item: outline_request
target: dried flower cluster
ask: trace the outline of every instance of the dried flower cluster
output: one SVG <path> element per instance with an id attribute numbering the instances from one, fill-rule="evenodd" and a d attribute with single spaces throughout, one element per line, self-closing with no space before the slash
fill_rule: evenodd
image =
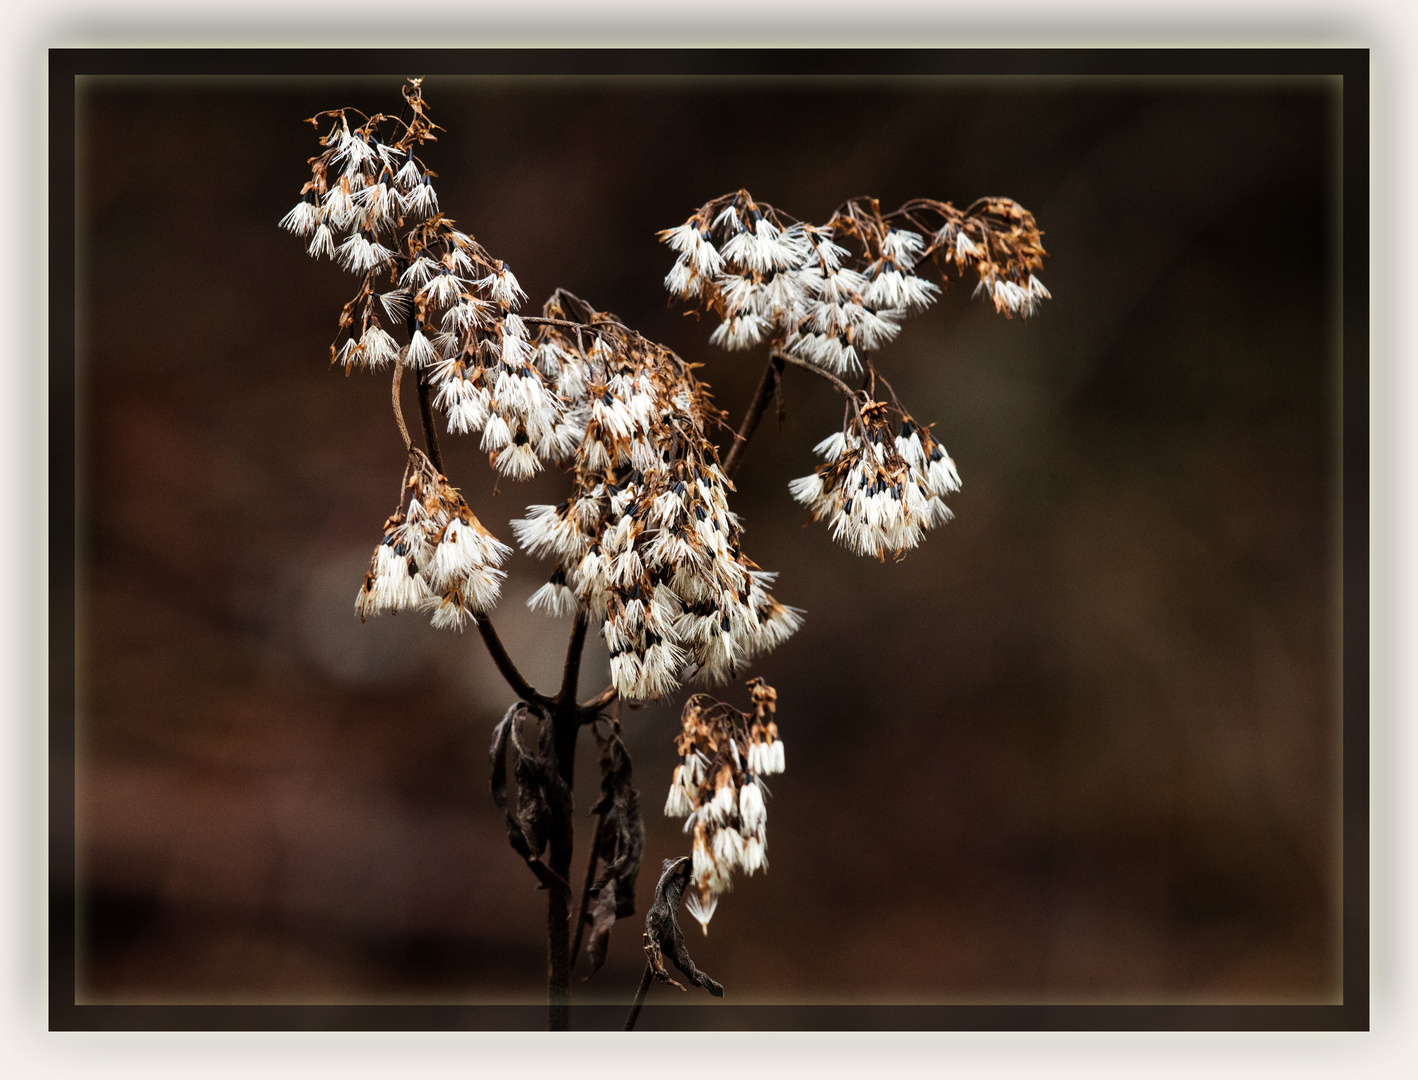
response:
<path id="1" fill-rule="evenodd" d="M 730 677 L 750 658 L 781 643 L 801 625 L 800 613 L 779 603 L 769 592 L 775 575 L 762 570 L 740 550 L 740 518 L 728 509 L 727 494 L 732 488 L 708 434 L 719 418 L 705 387 L 681 358 L 563 292 L 547 303 L 536 352 L 561 385 L 574 380 L 581 393 L 563 397 L 583 434 L 572 461 L 572 492 L 561 505 L 532 505 L 526 518 L 512 522 L 515 535 L 527 552 L 557 560 L 551 580 L 529 599 L 530 606 L 560 615 L 582 606 L 600 623 L 610 656 L 612 683 L 622 696 L 633 699 L 657 698 L 676 689 L 684 676 L 715 682 Z"/>
<path id="2" fill-rule="evenodd" d="M 882 403 L 873 403 L 852 414 L 845 430 L 823 440 L 814 450 L 827 461 L 813 473 L 789 483 L 793 497 L 812 511 L 812 519 L 829 521 L 833 538 L 855 553 L 883 558 L 888 553 L 898 555 L 920 543 L 925 530 L 948 521 L 954 515 L 942 500 L 961 486 L 954 462 L 929 432 L 901 411 Z"/>
<path id="3" fill-rule="evenodd" d="M 884 216 L 875 200 L 849 200 L 822 227 L 800 222 L 741 190 L 704 203 L 685 223 L 659 235 L 679 256 L 664 282 L 672 295 L 694 300 L 722 318 L 710 341 L 732 350 L 768 342 L 776 355 L 817 367 L 836 377 L 858 374 L 866 364 L 871 391 L 879 378 L 867 354 L 895 337 L 907 315 L 927 308 L 942 290 L 917 272 L 932 261 L 941 272 L 973 273 L 1000 313 L 1028 317 L 1049 293 L 1034 273 L 1045 255 L 1033 216 L 1010 199 L 981 199 L 962 212 L 949 203 L 919 198 Z M 952 517 L 943 499 L 961 485 L 954 463 L 937 441 L 900 406 L 877 402 L 865 391 L 852 395 L 843 430 L 817 445 L 827 464 L 791 485 L 793 496 L 831 524 L 833 537 L 855 553 L 882 557 L 916 547 L 926 530 Z"/>
<path id="4" fill-rule="evenodd" d="M 433 626 L 460 629 L 479 612 L 490 610 L 496 604 L 505 574 L 499 567 L 511 550 L 485 529 L 463 499 L 420 450 L 411 449 L 402 487 L 406 501 L 385 523 L 383 540 L 376 548 L 355 605 L 361 619 L 380 612 L 410 609 L 431 612 Z"/>
<path id="5" fill-rule="evenodd" d="M 536 315 L 518 314 L 526 296 L 510 269 L 441 211 L 432 172 L 416 151 L 437 137 L 418 78 L 406 84 L 401 118 L 334 109 L 310 119 L 323 133 L 299 202 L 280 224 L 361 281 L 343 310 L 329 358 L 346 371 L 393 369 L 393 409 L 409 455 L 400 495 L 355 603 L 360 618 L 386 611 L 422 610 L 436 627 L 460 630 L 496 605 L 510 548 L 486 530 L 442 472 L 432 409 L 442 412 L 448 433 L 477 435 L 497 474 L 522 481 L 550 465 L 567 472 L 571 492 L 557 505 L 534 505 L 510 527 L 526 552 L 555 563 L 550 579 L 527 600 L 531 609 L 576 618 L 560 693 L 542 695 L 517 673 L 487 618 L 479 628 L 499 669 L 521 698 L 497 727 L 491 750 L 493 798 L 506 814 L 509 841 L 549 892 L 549 928 L 564 926 L 571 893 L 571 762 L 579 727 L 591 725 L 601 749 L 602 797 L 574 944 L 565 949 L 550 929 L 553 1023 L 585 927 L 593 969 L 602 963 L 613 923 L 633 913 L 644 834 L 617 718 L 603 735 L 601 710 L 614 699 L 660 699 L 687 681 L 722 682 L 799 629 L 802 614 L 772 596 L 774 577 L 743 553 L 741 520 L 729 507 L 733 470 L 787 363 L 830 381 L 846 399 L 842 429 L 815 447 L 825 463 L 790 484 L 791 495 L 854 554 L 899 557 L 953 515 L 943 500 L 961 486 L 955 464 L 927 426 L 910 416 L 871 356 L 940 295 L 949 271 L 970 278 L 1005 316 L 1032 314 L 1049 293 L 1035 275 L 1045 255 L 1033 216 L 1008 198 L 981 199 L 960 212 L 951 204 L 920 198 L 884 215 L 876 200 L 848 200 L 821 226 L 799 221 L 740 190 L 712 200 L 660 236 L 678 256 L 664 283 L 671 293 L 719 316 L 710 343 L 735 351 L 766 343 L 772 358 L 729 457 L 721 460 L 713 438 L 725 421 L 689 362 L 569 293 L 558 289 Z M 667 981 L 666 954 L 696 985 L 723 992 L 689 960 L 674 916 L 681 889 L 704 930 L 736 873 L 767 868 L 765 778 L 785 768 L 773 688 L 754 678 L 749 713 L 699 693 L 684 705 L 677 766 L 664 809 L 693 835 L 691 857 L 667 862 L 647 924 L 647 970 Z M 608 646 L 612 686 L 583 705 L 576 702 L 580 652 L 588 626 L 596 626 Z M 400 379 L 407 369 L 416 381 L 428 454 L 414 446 L 401 412 Z M 858 390 L 841 380 L 865 374 Z"/>
<path id="6" fill-rule="evenodd" d="M 863 354 L 895 338 L 904 318 L 931 305 L 942 288 L 917 274 L 928 262 L 978 277 L 977 291 L 987 293 L 1002 314 L 1028 316 L 1049 293 L 1035 275 L 1044 254 L 1034 217 L 1010 199 L 980 199 L 963 213 L 949 203 L 919 198 L 884 216 L 876 201 L 851 200 L 818 227 L 793 219 L 742 190 L 706 202 L 684 223 L 659 235 L 680 256 L 664 281 L 671 294 L 696 301 L 722 318 L 710 341 L 731 350 L 765 343 L 840 375 L 861 371 Z"/>
<path id="7" fill-rule="evenodd" d="M 582 431 L 566 418 L 566 406 L 552 382 L 537 366 L 527 324 L 514 312 L 527 297 L 510 269 L 440 211 L 431 173 L 411 149 L 436 136 L 416 79 L 404 90 L 414 120 L 394 121 L 399 138 L 384 142 L 379 133 L 392 119 L 379 114 L 351 127 L 350 109 L 333 112 L 334 128 L 321 140 L 326 150 L 310 160 L 312 175 L 303 190 L 303 199 L 281 222 L 287 229 L 308 239 L 311 255 L 333 255 L 341 266 L 364 277 L 359 292 L 345 307 L 340 320 L 341 336 L 331 347 L 332 361 L 373 370 L 395 363 L 425 371 L 452 433 L 482 433 L 481 445 L 500 473 L 520 480 L 535 474 L 545 461 L 559 461 L 578 445 Z M 402 346 L 385 328 L 384 319 L 408 339 Z M 336 231 L 349 234 L 336 246 Z"/>
<path id="8" fill-rule="evenodd" d="M 748 875 L 767 867 L 766 809 L 764 775 L 784 772 L 784 750 L 774 718 L 777 692 L 757 677 L 748 682 L 753 712 L 744 712 L 702 693 L 690 697 L 682 713 L 682 730 L 675 743 L 682 759 L 675 771 L 665 807 L 666 816 L 686 818 L 684 830 L 693 834 L 692 891 L 686 905 L 705 931 L 722 893 L 731 890 L 733 872 L 740 869 Z"/>

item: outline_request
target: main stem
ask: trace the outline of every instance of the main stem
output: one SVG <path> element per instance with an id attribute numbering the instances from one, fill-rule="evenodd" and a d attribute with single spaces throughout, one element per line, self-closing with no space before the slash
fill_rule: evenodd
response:
<path id="1" fill-rule="evenodd" d="M 584 613 L 577 614 L 567 655 L 560 692 L 553 699 L 539 693 L 523 677 L 507 653 L 485 612 L 477 620 L 480 634 L 498 670 L 521 699 L 544 710 L 546 722 L 553 724 L 553 743 L 558 771 L 569 792 L 573 788 L 576 741 L 579 725 L 576 691 L 587 623 Z M 569 1026 L 570 983 L 569 916 L 570 897 L 561 889 L 549 889 L 548 894 L 548 983 L 549 1029 L 566 1030 Z M 568 879 L 573 850 L 574 828 L 571 813 L 562 814 L 554 801 L 550 843 L 550 868 L 564 880 Z M 440 473 L 445 473 L 427 384 L 420 378 L 416 381 L 422 428 L 429 459 Z M 393 389 L 395 412 L 407 444 L 408 438 L 399 404 L 397 370 Z"/>
<path id="2" fill-rule="evenodd" d="M 568 646 L 560 690 L 551 705 L 548 721 L 553 724 L 553 741 L 558 771 L 569 792 L 573 788 L 576 744 L 580 726 L 580 719 L 576 696 L 580 665 L 588 626 L 586 612 L 578 611 Z M 571 958 L 570 935 L 571 895 L 566 890 L 548 890 L 548 1001 L 550 1030 L 567 1030 L 569 1026 Z M 550 867 L 564 880 L 569 880 L 574 846 L 574 822 L 571 812 L 562 815 L 554 804 L 550 844 Z"/>

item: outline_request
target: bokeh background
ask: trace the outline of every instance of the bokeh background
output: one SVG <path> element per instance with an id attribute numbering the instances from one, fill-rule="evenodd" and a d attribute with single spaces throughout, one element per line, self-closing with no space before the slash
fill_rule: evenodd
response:
<path id="1" fill-rule="evenodd" d="M 1035 319 L 1006 321 L 956 283 L 877 360 L 915 416 L 933 421 L 965 479 L 952 522 L 898 564 L 860 560 L 834 544 L 786 495 L 842 412 L 828 385 L 789 370 L 785 420 L 759 429 L 738 479 L 748 554 L 780 575 L 777 596 L 808 611 L 805 628 L 752 669 L 778 688 L 788 764 L 769 805 L 770 869 L 723 899 L 706 939 L 689 923 L 692 955 L 741 1003 L 1334 1002 L 1340 994 L 1338 504 L 1337 87 L 1317 80 L 467 78 L 427 74 L 426 94 L 446 134 L 427 151 L 445 211 L 512 267 L 535 304 L 562 285 L 704 366 L 721 406 L 740 416 L 765 358 L 710 349 L 709 329 L 668 304 L 660 281 L 673 260 L 653 234 L 740 185 L 798 217 L 822 222 L 844 198 L 1013 196 L 1037 215 L 1050 256 L 1041 275 L 1055 296 Z M 77 994 L 86 1002 L 537 1002 L 545 997 L 545 906 L 488 796 L 486 746 L 510 697 L 474 634 L 440 634 L 409 614 L 358 623 L 352 602 L 404 467 L 384 376 L 344 377 L 325 356 L 353 280 L 278 229 L 318 148 L 305 117 L 331 106 L 398 112 L 398 78 L 280 80 L 83 79 L 78 95 L 78 615 L 77 872 L 80 944 Z M 649 832 L 638 903 L 647 908 L 661 859 L 688 852 L 676 822 L 661 817 L 678 709 L 632 710 L 624 719 Z M 521 606 L 547 568 L 519 553 L 495 621 L 523 672 L 545 687 L 558 671 L 568 628 Z M 444 436 L 448 473 L 499 536 L 528 503 L 558 501 L 559 477 L 498 484 L 472 439 Z M 642 966 L 639 916 L 614 931 L 607 967 L 575 991 L 581 1001 L 628 1001 Z M 593 643 L 582 683 L 587 694 L 605 685 L 605 649 Z M 582 748 L 577 806 L 594 802 L 594 755 Z"/>

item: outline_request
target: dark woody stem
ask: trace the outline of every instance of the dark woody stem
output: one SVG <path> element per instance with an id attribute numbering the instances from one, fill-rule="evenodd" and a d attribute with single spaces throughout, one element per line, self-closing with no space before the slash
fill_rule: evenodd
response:
<path id="1" fill-rule="evenodd" d="M 576 696 L 580 665 L 588 624 L 586 611 L 577 612 L 568 646 L 560 692 L 549 704 L 557 768 L 569 791 L 573 787 L 576 744 L 581 725 Z M 569 1026 L 570 980 L 574 951 L 570 944 L 570 895 L 566 890 L 553 889 L 548 892 L 548 983 L 549 1029 L 566 1031 Z M 564 880 L 568 878 L 574 849 L 574 823 L 570 813 L 562 814 L 555 811 L 550 832 L 550 867 Z"/>
<path id="2" fill-rule="evenodd" d="M 616 700 L 617 695 L 613 685 L 607 687 L 594 697 L 589 699 L 580 706 L 583 715 L 582 722 L 590 722 L 602 708 Z"/>
<path id="3" fill-rule="evenodd" d="M 588 857 L 576 919 L 576 928 L 568 956 L 568 970 L 574 970 L 578 958 L 586 923 L 586 917 L 589 906 L 590 892 L 595 880 L 595 873 L 598 863 L 596 843 L 606 820 L 604 812 L 597 816 L 596 826 L 592 833 L 592 847 Z"/>
<path id="4" fill-rule="evenodd" d="M 440 473 L 445 473 L 433 415 L 429 388 L 425 380 L 420 376 L 416 382 L 417 387 L 421 421 L 429 458 Z"/>
<path id="5" fill-rule="evenodd" d="M 557 768 L 568 789 L 573 786 L 576 745 L 581 725 L 576 697 L 580 667 L 588 625 L 587 613 L 583 609 L 577 613 L 568 645 L 560 690 L 556 698 L 549 703 Z M 569 944 L 570 930 L 569 892 L 551 889 L 548 893 L 549 1027 L 553 1030 L 566 1030 L 569 1026 L 570 976 L 576 950 Z M 574 823 L 570 814 L 555 814 L 551 828 L 550 867 L 564 879 L 568 880 L 574 847 Z"/>
<path id="6" fill-rule="evenodd" d="M 535 705 L 547 705 L 549 700 L 528 683 L 518 670 L 507 653 L 488 616 L 484 613 L 477 616 L 477 626 L 491 658 L 501 674 L 520 699 Z"/>
<path id="7" fill-rule="evenodd" d="M 769 402 L 773 398 L 782 374 L 784 357 L 774 352 L 764 370 L 761 379 L 738 431 L 734 434 L 734 442 L 722 464 L 724 475 L 731 479 L 737 470 L 748 442 L 758 425 Z"/>
<path id="8" fill-rule="evenodd" d="M 595 828 L 592 834 L 592 846 L 588 858 L 576 920 L 576 928 L 569 954 L 568 967 L 574 971 L 583 937 L 590 897 L 590 892 L 595 880 L 595 873 L 598 863 L 598 854 L 597 845 L 606 821 L 606 812 L 602 811 L 598 816 Z M 619 733 L 621 716 L 622 702 L 617 698 L 613 713 L 615 730 Z"/>
<path id="9" fill-rule="evenodd" d="M 563 889 L 550 889 L 548 893 L 548 1030 L 563 1031 L 569 1029 L 570 995 L 570 973 L 568 939 L 568 895 Z M 569 850 L 562 856 L 559 844 L 554 840 L 552 847 L 552 862 L 554 867 L 559 862 L 570 863 Z M 552 826 L 559 832 L 570 833 L 570 822 L 554 821 Z"/>
<path id="10" fill-rule="evenodd" d="M 522 675 L 511 660 L 486 612 L 477 618 L 478 628 L 495 666 L 521 699 L 546 711 L 553 730 L 557 768 L 569 790 L 573 784 L 576 741 L 580 726 L 576 692 L 587 627 L 586 613 L 579 612 L 573 626 L 559 694 L 554 700 L 539 693 Z M 549 1028 L 564 1031 L 569 1027 L 570 982 L 569 897 L 561 889 L 548 890 L 548 986 Z M 565 880 L 573 854 L 574 828 L 569 815 L 555 814 L 552 822 L 550 850 L 550 869 Z M 441 474 L 444 470 L 427 383 L 421 377 L 417 384 L 422 426 L 430 461 Z M 398 376 L 394 385 L 396 412 L 403 431 L 402 416 L 398 407 Z"/>
<path id="11" fill-rule="evenodd" d="M 577 612 L 568 646 L 560 691 L 557 698 L 557 712 L 573 712 L 577 707 L 575 698 L 583 649 L 587 634 L 588 618 L 585 608 Z"/>
<path id="12" fill-rule="evenodd" d="M 567 650 L 559 692 L 554 699 L 539 693 L 518 671 L 485 613 L 476 622 L 489 654 L 503 677 L 522 700 L 545 710 L 553 729 L 557 768 L 569 789 L 573 785 L 576 743 L 580 727 L 617 698 L 613 685 L 579 706 L 576 697 L 581 661 L 588 629 L 587 612 L 577 612 Z M 569 895 L 558 889 L 548 891 L 548 989 L 549 1027 L 553 1030 L 569 1029 L 570 976 L 583 936 L 583 926 L 597 859 L 592 851 L 578 908 L 575 938 L 571 939 Z M 739 467 L 746 446 L 779 388 L 785 361 L 807 367 L 788 355 L 772 354 L 722 467 L 730 479 Z M 573 821 L 558 814 L 551 827 L 550 869 L 565 880 L 572 860 L 574 840 Z M 444 470 L 427 383 L 421 377 L 417 384 L 421 421 L 429 459 L 441 474 Z M 393 388 L 395 415 L 407 446 L 412 446 L 401 412 L 399 397 L 401 364 L 396 367 Z M 626 1024 L 627 1031 L 634 1025 L 649 988 L 650 974 L 648 966 Z M 850 394 L 850 390 L 828 373 L 810 367 Z"/>
<path id="13" fill-rule="evenodd" d="M 635 998 L 622 1030 L 629 1031 L 633 1029 L 647 995 L 652 979 L 652 969 L 647 961 Z"/>

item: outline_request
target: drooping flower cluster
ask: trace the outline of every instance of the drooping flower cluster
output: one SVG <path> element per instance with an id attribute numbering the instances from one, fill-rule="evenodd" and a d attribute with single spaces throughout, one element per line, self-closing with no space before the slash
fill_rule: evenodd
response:
<path id="1" fill-rule="evenodd" d="M 744 349 L 762 342 L 841 376 L 861 370 L 864 354 L 895 338 L 905 317 L 927 308 L 942 290 L 917 272 L 933 258 L 941 272 L 952 265 L 961 275 L 972 270 L 1000 313 L 1028 316 L 1049 293 L 1034 274 L 1045 255 L 1033 217 L 1010 199 L 980 199 L 963 213 L 950 204 L 919 198 L 884 216 L 875 201 L 850 200 L 822 227 L 797 221 L 742 190 L 707 202 L 683 224 L 659 234 L 679 257 L 664 281 L 671 294 L 696 301 L 722 318 L 710 342 L 728 349 Z"/>
<path id="2" fill-rule="evenodd" d="M 827 460 L 811 474 L 790 482 L 791 495 L 812 511 L 812 520 L 828 521 L 833 538 L 855 553 L 884 559 L 887 554 L 900 555 L 919 544 L 926 529 L 948 522 L 952 515 L 943 498 L 961 487 L 954 462 L 928 430 L 901 411 L 878 401 L 853 414 L 846 428 L 818 444 L 814 451 Z"/>
<path id="3" fill-rule="evenodd" d="M 490 610 L 496 603 L 505 574 L 499 567 L 511 550 L 483 527 L 460 494 L 435 468 L 422 452 L 414 448 L 410 453 L 402 489 L 401 508 L 385 522 L 383 539 L 376 548 L 355 605 L 361 620 L 384 611 L 415 610 L 430 612 L 434 627 L 460 629 L 480 612 Z"/>
<path id="4" fill-rule="evenodd" d="M 764 775 L 784 772 L 784 750 L 774 718 L 777 693 L 759 677 L 748 681 L 753 712 L 744 712 L 702 693 L 689 698 L 682 713 L 682 730 L 675 741 L 682 760 L 675 770 L 665 807 L 666 816 L 685 818 L 684 831 L 693 833 L 691 890 L 686 905 L 706 933 L 721 894 L 730 890 L 735 869 L 750 875 L 767 867 L 766 811 Z"/>
<path id="5" fill-rule="evenodd" d="M 828 463 L 790 485 L 793 496 L 831 524 L 833 537 L 855 553 L 880 557 L 914 548 L 928 529 L 951 519 L 943 498 L 961 486 L 953 463 L 929 432 L 899 407 L 872 400 L 879 377 L 868 354 L 897 336 L 904 318 L 931 305 L 943 288 L 919 274 L 933 260 L 944 284 L 946 270 L 973 274 L 998 311 L 1008 316 L 1032 314 L 1049 293 L 1035 274 L 1045 254 L 1033 216 L 1009 198 L 979 199 L 963 212 L 948 203 L 918 198 L 883 216 L 876 200 L 849 200 L 821 227 L 797 221 L 742 190 L 704 203 L 685 223 L 659 234 L 679 257 L 664 281 L 671 294 L 697 302 L 722 318 L 710 342 L 734 350 L 766 342 L 777 357 L 822 369 L 852 402 L 846 428 L 817 446 Z M 871 392 L 851 390 L 839 380 L 866 368 Z"/>
<path id="6" fill-rule="evenodd" d="M 572 460 L 572 494 L 560 505 L 534 505 L 512 529 L 528 552 L 558 562 L 551 579 L 529 599 L 529 606 L 560 616 L 583 606 L 600 625 L 610 654 L 612 680 L 619 694 L 632 699 L 656 698 L 674 690 L 685 676 L 715 682 L 734 675 L 748 659 L 781 643 L 801 625 L 800 613 L 776 601 L 769 591 L 775 575 L 762 570 L 741 551 L 739 517 L 728 509 L 727 494 L 732 488 L 707 433 L 720 416 L 689 363 L 562 291 L 546 304 L 537 337 L 537 356 L 561 393 L 567 418 L 581 433 Z"/>
<path id="7" fill-rule="evenodd" d="M 360 367 L 376 370 L 398 361 L 426 378 L 451 433 L 482 433 L 481 446 L 501 474 L 523 480 L 541 469 L 544 461 L 563 459 L 579 442 L 580 429 L 565 420 L 563 403 L 550 379 L 538 367 L 527 325 L 514 313 L 526 297 L 510 268 L 439 211 L 431 173 L 412 150 L 434 134 L 417 79 L 404 89 L 414 118 L 397 129 L 401 137 L 386 143 L 379 134 L 392 118 L 379 115 L 351 127 L 349 109 L 315 117 L 333 116 L 335 126 L 321 141 L 326 151 L 310 160 L 313 175 L 303 188 L 302 200 L 281 222 L 288 230 L 309 240 L 309 254 L 331 256 L 364 279 L 357 296 L 345 306 L 330 357 L 348 370 Z M 406 339 L 402 346 L 386 324 Z"/>
<path id="8" fill-rule="evenodd" d="M 333 126 L 320 140 L 325 151 L 309 159 L 312 174 L 301 190 L 301 201 L 282 219 L 281 226 L 305 240 L 311 257 L 328 257 L 364 279 L 359 294 L 344 307 L 340 322 L 340 337 L 331 348 L 333 360 L 351 367 L 379 369 L 398 359 L 403 352 L 383 323 L 403 331 L 415 314 L 409 291 L 401 288 L 382 294 L 375 287 L 382 276 L 397 285 L 400 274 L 407 271 L 403 240 L 408 222 L 436 218 L 437 200 L 430 174 L 411 149 L 434 136 L 436 127 L 428 116 L 418 80 L 411 80 L 403 94 L 413 116 L 406 123 L 380 114 L 368 118 L 349 108 L 321 113 L 309 120 L 315 127 L 327 120 Z M 410 366 L 420 366 L 427 340 L 413 346 L 406 359 Z M 393 124 L 399 136 L 386 138 L 380 132 Z"/>

